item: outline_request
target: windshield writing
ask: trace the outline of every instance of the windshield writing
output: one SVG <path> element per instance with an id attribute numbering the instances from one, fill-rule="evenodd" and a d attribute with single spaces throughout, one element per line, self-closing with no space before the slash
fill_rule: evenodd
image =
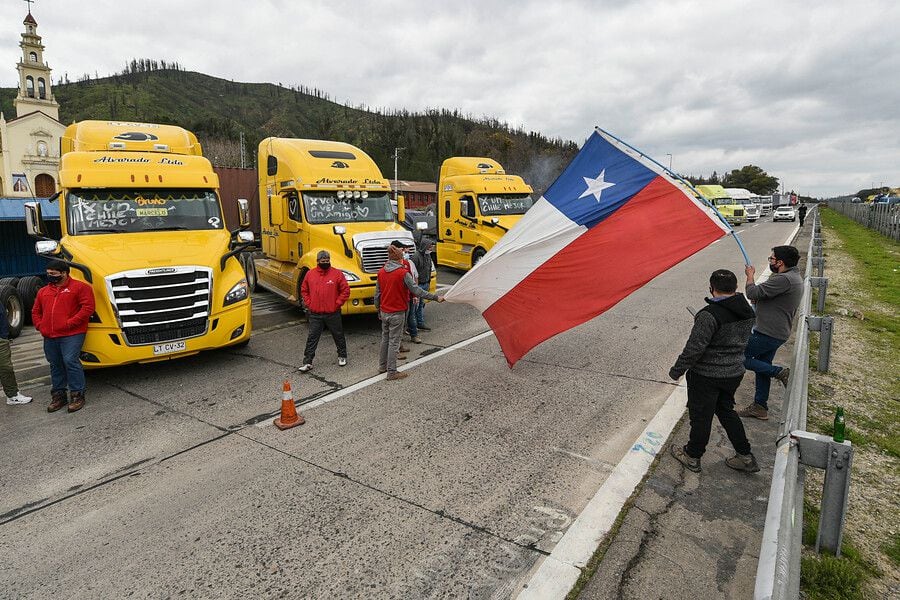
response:
<path id="1" fill-rule="evenodd" d="M 101 190 L 74 190 L 67 195 L 68 230 L 71 235 L 106 233 L 130 233 L 157 230 L 198 230 L 223 229 L 224 225 L 216 194 L 210 190 L 188 189 L 105 189 Z"/>
<path id="2" fill-rule="evenodd" d="M 389 222 L 395 220 L 388 194 L 384 193 L 369 194 L 367 198 L 338 198 L 335 192 L 305 192 L 303 196 L 305 212 L 307 221 L 312 224 L 358 222 Z"/>
<path id="3" fill-rule="evenodd" d="M 483 216 L 504 215 L 517 215 L 524 214 L 533 204 L 533 198 L 528 194 L 495 194 L 493 195 L 479 195 L 478 200 L 481 212 Z"/>

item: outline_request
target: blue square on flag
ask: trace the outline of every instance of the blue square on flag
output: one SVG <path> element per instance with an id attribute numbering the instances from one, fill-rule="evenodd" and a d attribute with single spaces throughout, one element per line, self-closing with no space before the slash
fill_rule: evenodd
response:
<path id="1" fill-rule="evenodd" d="M 581 151 L 543 196 L 547 200 L 576 224 L 591 228 L 613 213 L 658 175 L 610 143 L 600 135 L 595 134 L 590 137 Z"/>

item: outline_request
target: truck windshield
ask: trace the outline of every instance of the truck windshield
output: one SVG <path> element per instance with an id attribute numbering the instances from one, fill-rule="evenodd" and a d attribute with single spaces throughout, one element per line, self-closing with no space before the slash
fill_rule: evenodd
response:
<path id="1" fill-rule="evenodd" d="M 528 194 L 489 194 L 477 196 L 482 216 L 511 215 L 517 215 L 524 214 L 533 204 L 533 198 Z"/>
<path id="2" fill-rule="evenodd" d="M 166 230 L 200 230 L 223 229 L 224 225 L 217 197 L 213 190 L 195 189 L 76 189 L 69 192 L 66 199 L 69 235 L 115 233 L 129 233 Z"/>
<path id="3" fill-rule="evenodd" d="M 338 198 L 335 191 L 303 192 L 304 207 L 307 221 L 312 224 L 359 222 L 390 222 L 394 220 L 394 215 L 389 197 L 386 192 L 369 193 L 366 198 Z"/>

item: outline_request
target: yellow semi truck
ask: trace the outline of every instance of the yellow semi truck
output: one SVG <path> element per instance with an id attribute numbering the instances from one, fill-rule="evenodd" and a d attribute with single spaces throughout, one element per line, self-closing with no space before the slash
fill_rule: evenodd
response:
<path id="1" fill-rule="evenodd" d="M 708 201 L 712 203 L 715 207 L 729 223 L 735 226 L 739 226 L 747 220 L 743 205 L 730 196 L 723 186 L 717 185 L 699 185 L 695 187 Z"/>
<path id="2" fill-rule="evenodd" d="M 372 159 L 363 151 L 349 144 L 331 141 L 277 138 L 267 138 L 260 143 L 258 151 L 258 170 L 262 251 L 265 256 L 250 263 L 248 278 L 303 309 L 300 287 L 305 274 L 316 265 L 316 255 L 321 249 L 330 252 L 332 266 L 343 271 L 352 292 L 342 309 L 343 314 L 375 313 L 374 296 L 377 273 L 386 262 L 390 243 L 397 240 L 413 245 L 413 235 L 396 222 L 390 196 L 392 189 Z M 429 290 L 434 291 L 436 283 L 433 273 Z"/>
<path id="3" fill-rule="evenodd" d="M 235 257 L 253 241 L 252 232 L 226 229 L 217 189 L 219 181 L 193 133 L 176 126 L 139 123 L 84 121 L 68 126 L 61 139 L 60 191 L 55 198 L 60 204 L 61 240 L 47 239 L 39 203 L 26 204 L 26 223 L 30 234 L 40 238 L 35 248 L 42 257 L 64 260 L 72 267 L 71 275 L 92 285 L 97 308 L 89 323 L 81 357 L 84 367 L 91 368 L 165 360 L 195 354 L 204 350 L 248 343 L 251 333 L 251 301 L 242 265 Z M 240 206 L 242 226 L 249 226 L 249 205 Z"/>
<path id="4" fill-rule="evenodd" d="M 463 270 L 472 268 L 522 216 L 533 204 L 532 189 L 521 177 L 507 174 L 498 162 L 488 158 L 478 157 L 453 157 L 444 161 L 440 171 L 438 186 L 439 200 L 437 210 L 437 264 Z"/>

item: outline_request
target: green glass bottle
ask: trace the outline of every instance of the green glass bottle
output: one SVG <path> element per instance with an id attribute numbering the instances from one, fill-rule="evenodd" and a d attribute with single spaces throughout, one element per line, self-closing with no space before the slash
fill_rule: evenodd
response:
<path id="1" fill-rule="evenodd" d="M 833 440 L 836 442 L 845 442 L 845 419 L 843 407 L 837 407 L 836 414 L 834 419 L 833 436 Z"/>

